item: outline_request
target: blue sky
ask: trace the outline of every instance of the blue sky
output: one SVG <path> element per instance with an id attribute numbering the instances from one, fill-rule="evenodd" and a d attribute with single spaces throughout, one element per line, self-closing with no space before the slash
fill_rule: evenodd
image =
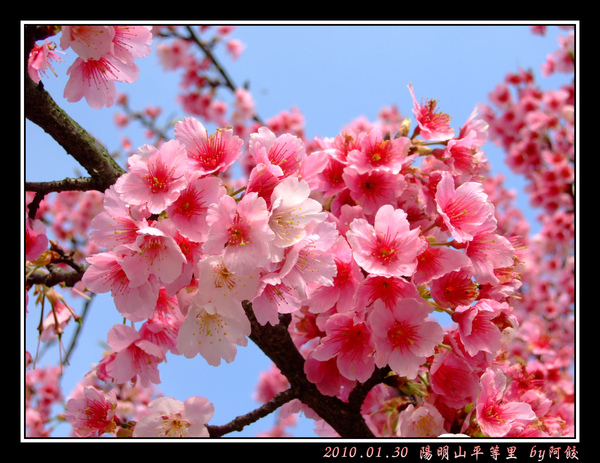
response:
<path id="1" fill-rule="evenodd" d="M 529 30 L 529 25 L 483 24 L 379 24 L 359 25 L 321 24 L 267 25 L 254 24 L 238 25 L 232 36 L 245 43 L 245 51 L 236 62 L 222 52 L 220 56 L 233 81 L 240 85 L 249 82 L 259 115 L 263 120 L 296 106 L 305 116 L 307 137 L 334 137 L 345 124 L 360 116 L 373 120 L 382 107 L 395 104 L 403 115 L 411 117 L 412 101 L 407 85 L 412 82 L 418 100 L 430 98 L 436 99 L 441 110 L 450 114 L 455 128 L 461 126 L 478 103 L 487 102 L 487 94 L 510 72 L 531 67 L 543 88 L 556 88 L 566 80 L 560 76 L 544 79 L 539 70 L 547 55 L 558 48 L 557 37 L 566 34 L 552 26 L 545 37 L 535 36 Z M 172 355 L 160 368 L 162 382 L 158 387 L 164 394 L 182 400 L 193 395 L 205 396 L 216 405 L 212 424 L 223 424 L 259 405 L 252 398 L 258 374 L 269 366 L 269 360 L 250 342 L 248 348 L 239 348 L 236 362 L 213 368 L 200 357 L 190 360 Z M 59 105 L 111 151 L 120 149 L 121 135 L 131 136 L 135 147 L 145 143 L 141 130 L 124 131 L 113 126 L 115 108 L 92 110 L 84 101 L 69 103 L 62 98 L 66 77 L 66 70 L 76 56 L 68 49 L 63 63 L 55 66 L 58 78 L 50 73 L 42 82 Z M 179 73 L 165 73 L 158 66 L 157 56 L 153 55 L 139 60 L 140 76 L 136 83 L 119 85 L 117 90 L 129 93 L 132 107 L 140 110 L 147 104 L 162 107 L 165 117 L 184 115 L 174 101 L 178 93 Z M 57 180 L 82 174 L 76 163 L 40 129 L 27 122 L 24 126 L 26 153 L 24 167 L 27 181 Z M 63 378 L 64 389 L 67 394 L 90 366 L 100 358 L 106 333 L 111 326 L 122 321 L 108 297 L 102 295 L 94 304 L 76 353 Z M 524 182 L 510 173 L 503 164 L 501 151 L 489 144 L 483 147 L 495 171 L 507 175 L 507 185 L 518 192 L 518 204 L 530 218 L 538 213 L 529 209 L 522 191 Z M 27 347 L 35 353 L 36 312 L 27 321 Z M 270 427 L 271 421 L 265 420 L 232 437 L 250 437 Z M 296 436 L 312 436 L 312 420 L 303 420 L 292 430 Z M 52 350 L 43 361 L 53 363 Z"/>

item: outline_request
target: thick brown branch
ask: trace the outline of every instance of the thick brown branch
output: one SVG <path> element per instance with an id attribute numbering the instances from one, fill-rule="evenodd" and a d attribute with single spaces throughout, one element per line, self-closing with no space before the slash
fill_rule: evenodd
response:
<path id="1" fill-rule="evenodd" d="M 285 323 L 274 326 L 267 324 L 263 326 L 257 320 L 254 315 L 251 303 L 246 301 L 243 306 L 252 326 L 250 338 L 275 364 L 290 383 L 290 388 L 301 402 L 309 407 L 330 425 L 340 436 L 350 438 L 370 438 L 374 437 L 360 413 L 360 404 L 352 403 L 346 403 L 337 398 L 321 394 L 317 387 L 307 379 L 304 370 L 304 359 L 296 347 L 289 333 Z"/>
<path id="2" fill-rule="evenodd" d="M 110 186 L 116 182 L 117 178 L 125 172 L 98 141 L 86 131 L 65 112 L 60 108 L 48 93 L 40 85 L 36 84 L 26 74 L 25 79 L 25 117 L 39 126 L 45 131 L 64 148 L 66 152 L 75 158 L 86 170 L 90 175 L 89 187 L 103 192 Z"/>

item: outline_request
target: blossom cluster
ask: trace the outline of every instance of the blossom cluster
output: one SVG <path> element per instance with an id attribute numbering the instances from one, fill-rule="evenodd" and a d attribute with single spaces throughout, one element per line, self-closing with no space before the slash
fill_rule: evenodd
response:
<path id="1" fill-rule="evenodd" d="M 127 319 L 142 326 L 115 325 L 106 339 L 113 352 L 100 362 L 95 372 L 101 380 L 118 383 L 138 380 L 143 384 L 160 383 L 159 366 L 169 353 L 192 358 L 200 355 L 213 367 L 235 359 L 238 346 L 246 346 L 251 327 L 242 304 L 249 301 L 259 324 L 278 324 L 280 313 L 294 316 L 289 331 L 305 358 L 305 375 L 325 394 L 347 399 L 350 390 L 383 367 L 403 386 L 397 389 L 381 385 L 372 390 L 363 408 L 366 420 L 378 435 L 429 436 L 471 427 L 471 417 L 485 436 L 516 435 L 534 427 L 539 433 L 558 433 L 544 426 L 545 410 L 535 408 L 544 395 L 543 388 L 530 399 L 506 386 L 511 361 L 503 357 L 504 346 L 518 327 L 510 301 L 519 287 L 519 258 L 511 238 L 498 233 L 494 206 L 480 181 L 488 166 L 481 148 L 487 137 L 487 124 L 473 114 L 455 134 L 447 115 L 437 110 L 435 101 L 418 102 L 411 86 L 417 130 L 409 137 L 410 121 L 350 125 L 335 137 L 316 140 L 309 150 L 301 137 L 260 127 L 245 142 L 228 126 L 209 133 L 200 121 L 190 116 L 175 124 L 174 138 L 158 146 L 143 145 L 128 160 L 128 171 L 105 193 L 104 210 L 93 220 L 91 238 L 103 250 L 91 256 L 82 282 L 93 293 L 111 292 L 117 310 Z M 227 183 L 231 170 L 241 162 L 248 171 L 247 182 L 238 189 Z M 442 326 L 433 312 L 448 313 L 451 318 L 450 328 Z M 391 402 L 403 413 L 384 413 Z"/>
<path id="2" fill-rule="evenodd" d="M 70 102 L 78 102 L 84 97 L 91 108 L 97 109 L 113 106 L 117 95 L 115 82 L 131 83 L 137 80 L 140 68 L 134 63 L 136 59 L 147 56 L 151 51 L 150 46 L 152 39 L 151 27 L 118 25 L 114 26 L 91 25 L 71 26 L 61 26 L 60 47 L 64 50 L 71 49 L 78 55 L 67 71 L 69 78 L 64 90 L 64 97 Z M 40 73 L 44 74 L 47 69 L 53 70 L 51 61 L 63 61 L 55 52 L 56 46 L 53 42 L 47 41 L 41 45 L 35 44 L 28 61 L 28 73 L 34 82 L 40 82 Z"/>

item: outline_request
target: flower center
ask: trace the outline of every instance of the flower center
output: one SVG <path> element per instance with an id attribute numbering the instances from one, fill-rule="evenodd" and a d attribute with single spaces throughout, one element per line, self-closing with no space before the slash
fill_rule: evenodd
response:
<path id="1" fill-rule="evenodd" d="M 187 420 L 183 419 L 180 413 L 178 413 L 171 415 L 162 415 L 161 417 L 162 421 L 158 428 L 161 435 L 165 437 L 182 437 L 188 434 L 188 429 L 191 424 Z"/>
<path id="2" fill-rule="evenodd" d="M 242 221 L 241 217 L 236 213 L 234 218 L 233 223 L 228 230 L 229 234 L 229 238 L 227 242 L 227 246 L 244 246 L 249 243 L 250 239 L 250 230 L 248 224 Z"/>
<path id="3" fill-rule="evenodd" d="M 395 321 L 394 324 L 388 333 L 388 337 L 394 349 L 398 349 L 403 352 L 410 349 L 422 339 L 415 326 L 411 325 L 404 321 Z"/>
<path id="4" fill-rule="evenodd" d="M 145 179 L 152 193 L 158 193 L 166 191 L 168 189 L 169 181 L 171 180 L 171 176 L 166 166 L 163 162 L 158 161 L 154 164 L 149 166 L 149 170 L 145 177 Z"/>

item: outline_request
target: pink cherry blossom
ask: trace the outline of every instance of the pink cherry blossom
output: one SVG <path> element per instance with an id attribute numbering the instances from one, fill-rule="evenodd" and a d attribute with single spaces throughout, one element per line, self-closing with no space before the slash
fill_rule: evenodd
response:
<path id="1" fill-rule="evenodd" d="M 369 274 L 361 283 L 357 289 L 355 295 L 357 308 L 370 306 L 376 300 L 381 300 L 387 307 L 392 308 L 403 298 L 419 298 L 420 294 L 416 286 L 411 282 L 402 277 L 391 277 L 373 274 Z"/>
<path id="2" fill-rule="evenodd" d="M 88 26 L 61 26 L 61 33 L 62 31 L 60 45 L 63 50 L 71 47 L 76 54 L 84 61 L 90 60 L 97 60 L 104 56 L 112 52 L 114 48 L 113 41 L 115 34 L 115 26 L 86 25 Z"/>
<path id="3" fill-rule="evenodd" d="M 131 252 L 124 255 L 121 265 L 131 281 L 141 283 L 153 275 L 160 279 L 160 281 L 167 284 L 172 282 L 181 274 L 183 265 L 187 261 L 173 234 L 175 229 L 167 223 L 160 221 L 137 231 L 138 236 L 134 244 L 128 246 Z"/>
<path id="4" fill-rule="evenodd" d="M 252 301 L 252 307 L 257 320 L 261 325 L 265 325 L 267 322 L 274 326 L 279 323 L 278 314 L 294 313 L 301 308 L 301 303 L 295 290 L 281 281 L 281 280 L 275 273 L 266 273 L 261 279 L 258 289 L 258 294 Z"/>
<path id="5" fill-rule="evenodd" d="M 342 375 L 350 380 L 356 380 L 364 383 L 373 373 L 375 367 L 374 356 L 374 345 L 369 325 L 363 321 L 355 321 L 355 315 L 351 312 L 335 314 L 328 318 L 325 326 L 326 335 L 312 353 L 313 358 L 320 361 L 328 360 L 335 357 L 339 371 Z"/>
<path id="6" fill-rule="evenodd" d="M 109 107 L 114 104 L 116 97 L 115 81 L 131 83 L 137 80 L 139 69 L 134 62 L 135 58 L 147 56 L 150 52 L 150 45 L 152 38 L 149 27 L 144 26 L 62 26 L 61 46 L 64 50 L 70 47 L 79 55 L 67 72 L 70 76 L 65 88 L 64 95 L 70 102 L 78 101 L 84 97 L 92 108 L 99 109 L 105 106 Z"/>
<path id="7" fill-rule="evenodd" d="M 50 311 L 37 329 L 40 331 L 39 338 L 41 342 L 47 342 L 50 340 L 56 339 L 58 335 L 64 333 L 64 329 L 75 314 L 72 308 L 68 306 L 64 298 L 52 288 L 48 288 L 44 293 L 45 298 L 50 302 L 52 307 Z"/>
<path id="8" fill-rule="evenodd" d="M 451 271 L 454 271 L 467 266 L 471 264 L 469 257 L 464 253 L 460 251 L 442 246 L 430 246 L 427 250 L 420 254 L 418 258 L 418 266 L 413 278 L 413 282 L 417 285 L 429 282 L 442 276 Z"/>
<path id="9" fill-rule="evenodd" d="M 496 221 L 490 217 L 473 236 L 469 242 L 465 252 L 469 258 L 474 271 L 474 277 L 479 284 L 488 284 L 495 285 L 499 283 L 499 279 L 494 273 L 494 269 L 504 268 L 512 266 L 514 261 L 514 248 L 507 238 L 493 232 L 496 230 Z"/>
<path id="10" fill-rule="evenodd" d="M 203 242 L 207 239 L 208 235 L 209 226 L 206 220 L 208 209 L 211 205 L 218 202 L 220 198 L 226 194 L 226 189 L 222 182 L 222 180 L 214 176 L 202 176 L 197 171 L 188 175 L 186 188 L 181 191 L 177 199 L 167 207 L 167 213 L 177 227 L 178 231 L 184 236 L 198 242 Z"/>
<path id="11" fill-rule="evenodd" d="M 185 260 L 182 266 L 181 274 L 169 283 L 161 282 L 169 295 L 175 295 L 182 288 L 188 285 L 191 281 L 195 272 L 197 263 L 206 255 L 202 251 L 202 243 L 194 241 L 182 235 L 173 223 L 168 219 L 161 221 L 166 224 L 171 230 L 169 233 L 173 238 L 184 256 Z"/>
<path id="12" fill-rule="evenodd" d="M 282 178 L 286 178 L 299 171 L 302 163 L 306 157 L 306 153 L 304 144 L 301 139 L 294 135 L 287 133 L 277 136 L 268 127 L 260 127 L 256 133 L 251 134 L 248 146 L 248 152 L 252 160 L 257 164 L 263 164 L 266 166 L 274 165 L 279 167 L 282 172 Z"/>
<path id="13" fill-rule="evenodd" d="M 473 274 L 470 267 L 466 267 L 458 270 L 446 273 L 431 282 L 430 291 L 431 296 L 440 307 L 449 308 L 453 308 L 460 305 L 469 305 L 478 297 L 479 293 L 477 284 L 473 279 Z"/>
<path id="14" fill-rule="evenodd" d="M 398 415 L 398 423 L 396 432 L 399 437 L 408 438 L 430 438 L 439 436 L 445 432 L 444 425 L 444 418 L 438 409 L 433 405 L 428 402 L 424 402 L 423 404 L 416 407 L 411 403 Z"/>
<path id="15" fill-rule="evenodd" d="M 399 174 L 404 165 L 408 163 L 412 158 L 408 156 L 408 151 L 411 145 L 411 140 L 406 137 L 402 137 L 391 139 L 384 139 L 384 134 L 380 128 L 375 127 L 371 130 L 361 139 L 359 148 L 349 152 L 347 156 L 347 163 L 351 165 L 359 174 L 363 174 L 375 169 L 388 171 L 394 174 Z"/>
<path id="16" fill-rule="evenodd" d="M 269 226 L 270 215 L 264 199 L 259 197 L 256 192 L 246 193 L 238 203 L 231 196 L 225 195 L 221 197 L 219 201 L 211 205 L 207 213 L 206 221 L 210 228 L 210 232 L 203 246 L 203 251 L 208 254 L 223 254 L 223 262 L 230 271 L 237 274 L 250 274 L 270 262 L 270 244 L 276 236 Z"/>
<path id="17" fill-rule="evenodd" d="M 152 34 L 152 26 L 115 25 L 114 28 L 115 34 L 113 38 L 113 54 L 119 59 L 124 62 L 133 63 L 134 59 L 148 56 L 151 52 Z"/>
<path id="18" fill-rule="evenodd" d="M 462 343 L 466 351 L 469 355 L 473 356 L 482 350 L 491 354 L 496 355 L 501 348 L 502 338 L 502 333 L 498 326 L 494 323 L 494 319 L 500 316 L 503 311 L 508 311 L 508 304 L 485 299 L 471 306 L 459 306 L 456 308 L 452 318 L 458 325 L 459 332 Z"/>
<path id="19" fill-rule="evenodd" d="M 373 226 L 366 219 L 355 219 L 350 225 L 350 229 L 346 235 L 349 243 L 352 248 L 356 262 L 366 271 L 370 273 L 385 276 L 410 276 L 415 272 L 417 265 L 417 256 L 427 249 L 427 242 L 420 234 L 420 229 L 410 230 L 410 224 L 407 219 L 407 215 L 402 209 L 395 209 L 390 205 L 384 205 L 376 213 Z"/>
<path id="20" fill-rule="evenodd" d="M 179 330 L 177 340 L 177 350 L 187 358 L 195 358 L 199 353 L 211 366 L 219 366 L 222 359 L 229 363 L 233 362 L 237 354 L 237 345 L 245 347 L 251 331 L 250 323 L 244 313 L 237 313 L 226 310 L 222 310 L 221 306 L 216 304 L 205 298 L 203 294 L 199 292 L 193 299 L 189 305 L 186 317 Z"/>
<path id="21" fill-rule="evenodd" d="M 296 289 L 301 300 L 308 297 L 312 288 L 320 286 L 333 286 L 333 279 L 337 273 L 337 268 L 334 257 L 330 250 L 339 235 L 333 222 L 316 222 L 312 221 L 306 228 L 307 235 L 300 241 L 287 250 L 283 265 L 278 271 L 278 275 L 282 282 Z"/>
<path id="22" fill-rule="evenodd" d="M 490 437 L 503 437 L 507 435 L 513 426 L 524 423 L 525 424 L 537 418 L 531 407 L 528 403 L 507 400 L 503 400 L 507 386 L 507 379 L 505 374 L 498 368 L 490 368 L 480 377 L 481 387 L 476 404 L 476 408 L 477 420 L 482 432 Z"/>
<path id="23" fill-rule="evenodd" d="M 433 308 L 421 300 L 410 298 L 403 299 L 391 310 L 380 300 L 375 301 L 368 317 L 368 321 L 374 334 L 375 350 L 375 362 L 378 367 L 388 366 L 399 375 L 411 379 L 417 376 L 420 367 L 425 361 L 428 356 L 433 355 L 435 348 L 442 340 L 444 335 L 441 326 L 435 321 L 426 319 Z"/>
<path id="24" fill-rule="evenodd" d="M 423 104 L 419 104 L 416 99 L 412 85 L 410 83 L 408 86 L 413 99 L 413 113 L 417 121 L 419 129 L 419 134 L 426 140 L 448 140 L 454 136 L 454 130 L 450 126 L 450 118 L 448 114 L 436 110 L 437 100 L 430 100 Z"/>
<path id="25" fill-rule="evenodd" d="M 350 193 L 351 198 L 362 207 L 365 214 L 370 215 L 376 213 L 379 208 L 387 204 L 396 204 L 398 198 L 406 187 L 406 182 L 402 174 L 394 174 L 388 171 L 382 170 L 372 170 L 361 174 L 351 165 L 345 168 L 342 176 Z"/>
<path id="26" fill-rule="evenodd" d="M 194 396 L 189 398 L 182 402 L 171 397 L 159 397 L 148 404 L 148 414 L 138 420 L 133 431 L 133 437 L 210 437 L 206 425 L 214 415 L 214 404 L 210 403 L 207 398 Z"/>
<path id="27" fill-rule="evenodd" d="M 40 73 L 45 74 L 45 70 L 50 69 L 55 75 L 56 73 L 51 64 L 52 61 L 61 62 L 62 60 L 59 55 L 54 52 L 56 45 L 52 42 L 47 41 L 41 45 L 35 43 L 28 59 L 28 73 L 31 79 L 36 83 L 40 83 Z"/>
<path id="28" fill-rule="evenodd" d="M 344 169 L 346 168 L 347 164 L 332 154 L 327 153 L 327 162 L 325 166 L 318 175 L 319 184 L 318 186 L 319 190 L 323 192 L 324 197 L 329 198 L 340 192 L 346 188 L 346 184 L 343 177 Z"/>
<path id="29" fill-rule="evenodd" d="M 105 106 L 110 107 L 114 104 L 117 95 L 115 81 L 130 83 L 138 79 L 139 69 L 135 64 L 126 64 L 119 60 L 111 54 L 107 54 L 98 59 L 92 59 L 85 61 L 78 57 L 67 71 L 69 77 L 64 90 L 64 97 L 70 102 L 76 102 L 85 97 L 87 104 L 94 109 L 100 109 Z"/>
<path id="30" fill-rule="evenodd" d="M 239 158 L 242 152 L 243 140 L 234 134 L 231 127 L 217 129 L 216 133 L 209 135 L 207 130 L 200 121 L 192 117 L 187 117 L 182 121 L 177 122 L 174 129 L 175 138 L 184 145 L 187 152 L 188 162 L 188 168 L 192 171 L 196 171 L 203 175 L 222 173 Z"/>
<path id="31" fill-rule="evenodd" d="M 466 405 L 475 401 L 479 390 L 479 376 L 478 371 L 459 349 L 443 349 L 440 353 L 436 354 L 433 359 L 430 370 L 430 384 L 432 391 L 438 395 L 438 401 L 454 409 L 460 409 Z"/>
<path id="32" fill-rule="evenodd" d="M 105 433 L 111 433 L 115 431 L 117 426 L 115 419 L 115 413 L 118 403 L 114 392 L 112 391 L 105 393 L 92 386 L 84 386 L 82 397 L 78 398 L 70 398 L 67 402 L 64 417 L 71 426 L 76 436 L 83 437 L 100 436 Z"/>
<path id="33" fill-rule="evenodd" d="M 356 384 L 356 380 L 350 380 L 340 373 L 337 364 L 337 359 L 332 357 L 328 360 L 322 361 L 315 359 L 310 352 L 305 360 L 304 367 L 304 371 L 308 380 L 312 383 L 316 385 L 318 389 L 322 394 L 330 396 L 336 396 L 345 390 L 347 391 L 353 389 Z"/>
<path id="34" fill-rule="evenodd" d="M 138 236 L 137 231 L 149 225 L 146 218 L 136 214 L 136 207 L 128 205 L 115 190 L 114 185 L 111 185 L 111 187 L 105 191 L 103 202 L 104 210 L 92 219 L 90 226 L 92 230 L 89 237 L 98 245 L 110 249 L 121 245 L 134 243 Z"/>
<path id="35" fill-rule="evenodd" d="M 244 43 L 237 39 L 232 39 L 227 41 L 226 46 L 227 51 L 231 56 L 233 60 L 237 60 L 242 53 L 244 51 L 245 47 Z"/>
<path id="36" fill-rule="evenodd" d="M 136 329 L 128 325 L 120 324 L 112 327 L 109 331 L 107 337 L 107 343 L 115 354 L 110 365 L 108 373 L 116 383 L 126 383 L 138 377 L 143 385 L 154 384 L 160 384 L 160 374 L 158 369 L 158 365 L 165 360 L 165 354 L 162 348 L 146 339 L 144 339 Z"/>
<path id="37" fill-rule="evenodd" d="M 154 276 L 145 280 L 131 280 L 123 268 L 123 253 L 130 253 L 128 248 L 119 247 L 111 251 L 96 254 L 87 258 L 89 266 L 81 279 L 86 288 L 95 293 L 105 293 L 110 291 L 111 295 L 114 299 L 116 309 L 127 318 L 133 321 L 143 320 L 151 316 L 157 301 L 159 289 L 159 280 Z"/>
<path id="38" fill-rule="evenodd" d="M 364 278 L 363 274 L 353 258 L 353 253 L 345 238 L 340 235 L 329 251 L 333 255 L 337 270 L 336 274 L 333 278 L 333 285 L 329 286 L 322 286 L 313 291 L 310 300 L 306 302 L 312 313 L 321 313 L 326 311 L 335 306 L 338 312 L 344 312 L 351 311 L 355 306 L 355 293 L 357 288 Z"/>
<path id="39" fill-rule="evenodd" d="M 494 205 L 488 199 L 488 195 L 484 193 L 482 184 L 475 182 L 468 182 L 461 184 L 457 189 L 451 172 L 443 171 L 441 175 L 441 179 L 438 183 L 435 198 L 437 205 L 437 209 L 441 216 L 444 224 L 448 229 L 455 240 L 460 243 L 472 240 L 474 236 L 489 219 L 494 211 Z"/>
<path id="40" fill-rule="evenodd" d="M 248 176 L 248 180 L 246 188 L 246 193 L 255 192 L 266 201 L 267 206 L 270 210 L 273 192 L 276 186 L 280 183 L 282 172 L 278 166 L 272 165 L 266 165 L 261 163 L 254 166 L 251 170 Z"/>
<path id="41" fill-rule="evenodd" d="M 144 145 L 133 155 L 128 160 L 129 172 L 119 177 L 115 185 L 116 191 L 121 194 L 122 199 L 131 205 L 146 205 L 150 213 L 158 214 L 163 211 L 178 198 L 180 193 L 187 185 L 185 173 L 187 158 L 185 148 L 175 140 L 170 140 L 157 148 L 150 145 Z"/>
<path id="42" fill-rule="evenodd" d="M 281 182 L 274 188 L 271 199 L 271 213 L 269 225 L 275 234 L 272 246 L 280 249 L 292 246 L 304 238 L 306 234 L 305 228 L 312 221 L 323 221 L 327 216 L 319 202 L 309 197 L 311 192 L 308 183 L 295 177 L 289 177 Z"/>
<path id="43" fill-rule="evenodd" d="M 40 220 L 27 217 L 25 223 L 25 256 L 27 260 L 32 261 L 38 259 L 48 247 L 48 238 L 46 234 L 46 225 Z"/>
<path id="44" fill-rule="evenodd" d="M 218 306 L 220 312 L 238 316 L 245 318 L 241 303 L 245 300 L 251 301 L 258 295 L 260 280 L 260 274 L 250 274 L 246 275 L 234 273 L 225 265 L 222 254 L 212 256 L 207 256 L 201 259 L 196 267 L 195 272 L 198 279 L 198 291 L 204 300 L 209 301 Z"/>

